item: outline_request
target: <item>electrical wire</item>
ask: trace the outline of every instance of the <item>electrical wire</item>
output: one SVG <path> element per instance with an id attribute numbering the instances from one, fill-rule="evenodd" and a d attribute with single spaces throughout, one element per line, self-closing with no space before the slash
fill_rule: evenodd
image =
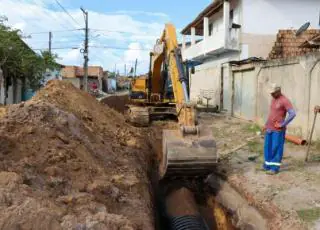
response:
<path id="1" fill-rule="evenodd" d="M 137 35 L 144 36 L 142 35 L 148 36 L 148 34 L 144 34 L 132 32 L 124 31 L 113 30 L 101 29 L 91 29 L 89 30 L 96 31 L 100 31 L 104 32 L 103 31 L 112 33 L 116 33 L 129 34 Z"/>
<path id="2" fill-rule="evenodd" d="M 29 33 L 29 35 L 42 34 L 46 34 L 50 32 L 57 33 L 67 32 L 80 31 L 85 29 L 78 28 L 80 29 L 75 29 L 59 30 L 45 31 L 37 32 Z"/>
<path id="3" fill-rule="evenodd" d="M 54 48 L 50 48 L 53 50 L 57 50 L 72 49 L 81 49 L 78 47 L 56 47 Z M 31 48 L 35 51 L 47 50 L 49 48 L 45 47 L 47 48 Z"/>
<path id="4" fill-rule="evenodd" d="M 88 46 L 91 48 L 98 48 L 109 49 L 124 50 L 131 50 L 146 51 L 150 51 L 150 49 L 136 48 L 119 47 L 111 46 Z"/>
<path id="5" fill-rule="evenodd" d="M 62 5 L 58 0 L 55 0 L 55 1 L 64 12 L 77 24 L 81 27 L 81 26 L 74 18 Z"/>

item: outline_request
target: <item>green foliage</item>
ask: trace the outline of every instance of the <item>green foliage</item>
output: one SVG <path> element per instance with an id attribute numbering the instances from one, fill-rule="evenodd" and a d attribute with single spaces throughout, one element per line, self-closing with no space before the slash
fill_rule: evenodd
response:
<path id="1" fill-rule="evenodd" d="M 297 212 L 300 218 L 307 222 L 313 222 L 319 219 L 320 217 L 320 208 L 313 208 L 315 209 L 298 210 Z"/>
<path id="2" fill-rule="evenodd" d="M 15 80 L 16 79 L 20 79 L 27 80 L 31 88 L 36 89 L 40 87 L 41 80 L 43 80 L 46 69 L 53 69 L 58 67 L 58 65 L 55 61 L 58 55 L 51 55 L 48 51 L 44 51 L 39 54 L 36 53 L 26 45 L 22 39 L 21 31 L 13 29 L 5 24 L 8 20 L 5 16 L 0 16 L 0 67 L 3 71 L 5 77 L 11 77 Z"/>
<path id="3" fill-rule="evenodd" d="M 261 155 L 263 154 L 263 144 L 261 142 L 257 141 L 251 141 L 249 142 L 248 143 L 248 147 L 250 152 L 253 153 L 257 153 Z"/>
<path id="4" fill-rule="evenodd" d="M 261 129 L 257 124 L 250 123 L 252 124 L 248 124 L 243 127 L 243 130 L 249 132 L 256 133 L 262 130 Z"/>

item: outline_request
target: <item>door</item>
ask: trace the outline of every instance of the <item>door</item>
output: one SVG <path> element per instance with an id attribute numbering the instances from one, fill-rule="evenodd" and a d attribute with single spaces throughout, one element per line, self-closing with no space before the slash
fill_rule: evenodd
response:
<path id="1" fill-rule="evenodd" d="M 233 115 L 237 117 L 241 117 L 241 113 L 242 95 L 242 73 L 240 72 L 235 72 L 234 75 L 234 93 L 233 110 Z"/>
<path id="2" fill-rule="evenodd" d="M 230 90 L 229 73 L 229 67 L 224 67 L 223 70 L 223 109 L 230 111 L 231 111 L 231 94 Z"/>
<path id="3" fill-rule="evenodd" d="M 242 72 L 242 98 L 241 103 L 242 101 L 241 108 L 241 117 L 246 119 L 247 120 L 254 120 L 255 116 L 255 112 L 256 96 L 255 72 L 253 71 L 244 71 L 246 72 Z"/>
<path id="4" fill-rule="evenodd" d="M 254 120 L 255 116 L 256 94 L 256 90 L 255 71 L 245 71 L 241 72 L 234 72 L 233 77 L 234 75 L 234 88 L 233 111 L 233 116 L 248 120 Z"/>

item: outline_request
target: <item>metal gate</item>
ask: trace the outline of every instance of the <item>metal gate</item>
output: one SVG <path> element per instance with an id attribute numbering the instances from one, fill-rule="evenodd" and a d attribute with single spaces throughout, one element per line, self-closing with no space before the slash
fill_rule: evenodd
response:
<path id="1" fill-rule="evenodd" d="M 239 72 L 234 72 L 233 75 L 234 79 L 234 83 L 233 112 L 233 116 L 248 120 L 254 120 L 255 116 L 256 93 L 256 81 L 254 71 L 243 71 Z"/>

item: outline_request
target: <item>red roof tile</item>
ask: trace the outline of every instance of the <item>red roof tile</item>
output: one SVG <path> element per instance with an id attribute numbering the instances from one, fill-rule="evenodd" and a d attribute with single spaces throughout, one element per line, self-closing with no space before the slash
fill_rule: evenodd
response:
<path id="1" fill-rule="evenodd" d="M 280 30 L 277 36 L 277 39 L 269 55 L 269 59 L 277 59 L 298 56 L 305 55 L 305 54 L 318 51 L 318 49 L 313 47 L 308 47 L 302 46 L 304 43 L 315 37 L 320 35 L 320 30 L 311 29 L 306 31 L 301 35 L 298 37 L 295 36 L 296 31 L 294 30 Z"/>

